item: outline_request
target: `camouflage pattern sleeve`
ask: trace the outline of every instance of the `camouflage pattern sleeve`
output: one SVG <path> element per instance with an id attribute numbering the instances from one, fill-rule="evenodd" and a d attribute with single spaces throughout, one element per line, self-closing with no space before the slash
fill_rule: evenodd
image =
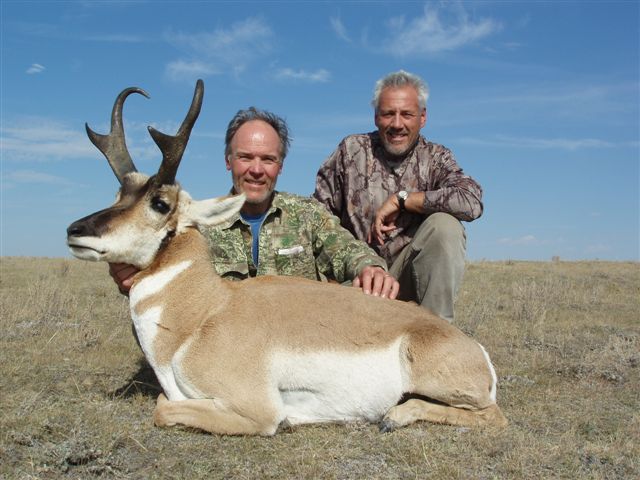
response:
<path id="1" fill-rule="evenodd" d="M 212 264 L 218 275 L 226 279 L 233 280 L 242 280 L 251 276 L 251 240 L 244 237 L 250 236 L 249 227 L 244 228 L 238 215 L 222 226 L 207 227 L 201 226 L 199 228 L 208 242 Z"/>
<path id="2" fill-rule="evenodd" d="M 337 216 L 342 212 L 342 193 L 341 180 L 338 174 L 340 161 L 344 156 L 344 142 L 341 142 L 337 149 L 325 160 L 317 173 L 315 190 L 313 196 L 317 200 Z"/>
<path id="3" fill-rule="evenodd" d="M 353 280 L 365 266 L 374 265 L 387 269 L 386 262 L 380 257 L 365 243 L 353 237 L 351 233 L 341 226 L 339 220 L 314 199 L 309 199 L 309 204 L 312 211 L 313 227 L 313 246 L 317 268 L 322 274 L 339 282 Z"/>
<path id="4" fill-rule="evenodd" d="M 429 156 L 432 160 L 431 177 L 428 182 L 433 185 L 433 189 L 426 189 L 424 207 L 427 214 L 438 212 L 446 212 L 463 221 L 471 221 L 480 217 L 483 213 L 482 190 L 479 184 L 469 176 L 465 175 L 457 163 L 451 151 L 443 146 L 434 144 L 428 144 L 427 148 L 432 150 Z"/>

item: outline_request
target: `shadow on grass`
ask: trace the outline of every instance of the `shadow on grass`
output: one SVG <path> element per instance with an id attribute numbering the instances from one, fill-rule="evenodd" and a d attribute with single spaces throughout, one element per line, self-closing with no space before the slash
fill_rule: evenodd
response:
<path id="1" fill-rule="evenodd" d="M 138 360 L 138 371 L 122 386 L 111 392 L 112 395 L 116 398 L 128 398 L 137 395 L 142 395 L 155 398 L 162 392 L 161 387 L 153 370 L 144 358 Z"/>

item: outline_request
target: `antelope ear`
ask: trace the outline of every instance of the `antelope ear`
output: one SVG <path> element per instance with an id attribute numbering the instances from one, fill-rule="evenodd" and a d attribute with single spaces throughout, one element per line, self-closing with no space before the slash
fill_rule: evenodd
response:
<path id="1" fill-rule="evenodd" d="M 189 202 L 184 215 L 185 223 L 193 225 L 212 226 L 217 225 L 227 220 L 239 212 L 245 201 L 245 194 L 222 197 L 199 201 L 193 201 Z"/>

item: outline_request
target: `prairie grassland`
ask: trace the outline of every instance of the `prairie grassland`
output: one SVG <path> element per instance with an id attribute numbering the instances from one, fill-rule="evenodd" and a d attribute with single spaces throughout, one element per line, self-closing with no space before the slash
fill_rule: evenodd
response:
<path id="1" fill-rule="evenodd" d="M 457 324 L 487 347 L 500 377 L 499 403 L 512 423 L 505 429 L 471 429 L 422 423 L 381 435 L 375 425 L 362 424 L 305 426 L 283 431 L 273 438 L 215 436 L 184 428 L 159 429 L 152 425 L 152 413 L 159 388 L 132 335 L 126 299 L 118 294 L 106 271 L 106 266 L 71 260 L 3 257 L 1 261 L 0 392 L 2 409 L 0 427 L 0 479 L 106 478 L 167 479 L 231 478 L 246 479 L 278 478 L 309 479 L 425 479 L 561 478 L 614 479 L 640 478 L 640 265 L 636 263 L 573 262 L 470 262 L 457 303 Z"/>

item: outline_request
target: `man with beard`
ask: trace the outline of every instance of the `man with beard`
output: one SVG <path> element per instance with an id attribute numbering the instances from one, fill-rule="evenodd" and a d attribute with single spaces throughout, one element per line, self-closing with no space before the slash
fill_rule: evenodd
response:
<path id="1" fill-rule="evenodd" d="M 390 266 L 389 271 L 401 283 L 398 299 L 415 301 L 450 322 L 454 319 L 454 300 L 463 276 L 466 246 L 465 230 L 460 221 L 471 221 L 479 217 L 483 211 L 481 187 L 458 166 L 451 151 L 444 147 L 426 140 L 419 132 L 427 120 L 426 103 L 429 90 L 420 77 L 401 70 L 386 76 L 377 82 L 372 102 L 374 108 L 377 131 L 366 134 L 349 135 L 323 163 L 317 175 L 314 197 L 325 205 L 355 237 L 369 243 Z"/>
<path id="2" fill-rule="evenodd" d="M 284 120 L 273 113 L 252 108 L 240 110 L 229 123 L 225 138 L 225 162 L 233 183 L 232 194 L 244 193 L 247 199 L 239 214 L 224 223 L 203 231 L 209 242 L 212 264 L 220 276 L 232 280 L 240 280 L 259 275 L 291 275 L 317 280 L 334 280 L 341 283 L 350 282 L 367 294 L 394 299 L 400 285 L 386 270 L 386 262 L 363 242 L 357 240 L 339 224 L 339 220 L 314 199 L 276 191 L 277 178 L 281 173 L 290 142 L 288 128 Z M 133 266 L 122 264 L 110 264 L 110 273 L 123 293 L 128 293 L 137 271 Z"/>

